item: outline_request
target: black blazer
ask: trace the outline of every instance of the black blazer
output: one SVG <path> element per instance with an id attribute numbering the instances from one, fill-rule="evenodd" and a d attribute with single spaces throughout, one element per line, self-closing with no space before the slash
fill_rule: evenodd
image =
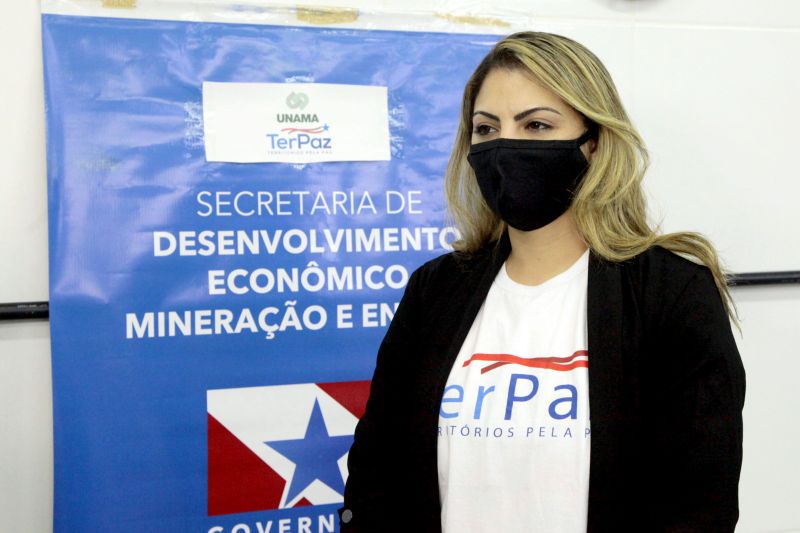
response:
<path id="1" fill-rule="evenodd" d="M 589 401 L 592 431 L 588 512 L 588 532 L 733 532 L 738 518 L 738 485 L 742 456 L 742 413 L 745 391 L 745 373 L 720 296 L 709 270 L 662 248 L 654 247 L 627 262 L 611 263 L 590 254 L 588 286 Z M 498 271 L 511 249 L 506 235 L 495 247 L 467 256 L 451 253 L 430 261 L 415 271 L 379 350 L 366 411 L 357 426 L 348 460 L 349 473 L 340 518 L 341 532 L 441 532 L 437 461 L 437 434 L 440 403 L 451 367 Z"/>

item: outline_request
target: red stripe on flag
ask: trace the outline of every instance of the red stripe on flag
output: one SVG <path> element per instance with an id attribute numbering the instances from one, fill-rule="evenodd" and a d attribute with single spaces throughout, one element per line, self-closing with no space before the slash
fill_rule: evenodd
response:
<path id="1" fill-rule="evenodd" d="M 364 414 L 369 393 L 371 381 L 339 382 L 318 383 L 317 386 L 324 391 L 356 417 L 360 419 Z"/>
<path id="2" fill-rule="evenodd" d="M 286 482 L 281 476 L 265 463 L 251 450 L 211 415 L 207 414 L 208 430 L 208 516 L 249 512 L 279 508 L 282 494 Z"/>

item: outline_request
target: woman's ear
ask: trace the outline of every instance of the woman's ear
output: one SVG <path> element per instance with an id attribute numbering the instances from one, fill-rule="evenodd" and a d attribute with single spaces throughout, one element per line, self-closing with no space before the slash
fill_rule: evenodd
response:
<path id="1" fill-rule="evenodd" d="M 593 138 L 585 143 L 581 148 L 587 161 L 591 162 L 597 147 L 597 140 Z"/>
<path id="2" fill-rule="evenodd" d="M 596 123 L 585 118 L 587 130 L 590 132 L 590 138 L 582 147 L 585 157 L 590 162 L 597 148 L 600 126 Z"/>

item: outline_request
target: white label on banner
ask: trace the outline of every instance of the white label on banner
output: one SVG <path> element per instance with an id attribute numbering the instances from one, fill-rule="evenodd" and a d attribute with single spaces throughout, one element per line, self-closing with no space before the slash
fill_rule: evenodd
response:
<path id="1" fill-rule="evenodd" d="M 203 109 L 206 161 L 246 163 L 265 162 L 300 163 L 334 161 L 365 161 L 390 160 L 387 93 L 387 87 L 334 84 L 290 83 L 237 83 L 203 82 Z"/>

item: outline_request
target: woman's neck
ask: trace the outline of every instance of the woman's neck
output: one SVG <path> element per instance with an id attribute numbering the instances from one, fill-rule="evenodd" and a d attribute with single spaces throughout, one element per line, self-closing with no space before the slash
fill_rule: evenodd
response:
<path id="1" fill-rule="evenodd" d="M 506 264 L 507 274 L 512 280 L 525 285 L 538 285 L 565 271 L 581 257 L 588 247 L 578 231 L 570 209 L 561 216 L 546 226 L 532 231 L 521 231 L 509 226 L 508 231 L 511 247 L 511 251 Z"/>

